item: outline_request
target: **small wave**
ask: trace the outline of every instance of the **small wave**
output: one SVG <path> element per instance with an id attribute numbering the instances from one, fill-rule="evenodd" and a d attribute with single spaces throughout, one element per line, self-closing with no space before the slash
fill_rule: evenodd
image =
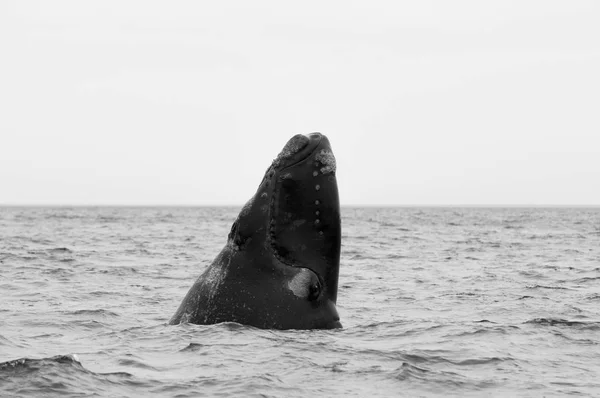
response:
<path id="1" fill-rule="evenodd" d="M 505 225 L 504 228 L 507 229 L 523 229 L 524 227 L 520 225 Z"/>
<path id="2" fill-rule="evenodd" d="M 356 254 L 352 256 L 348 259 L 351 260 L 359 260 L 367 258 L 367 257 L 364 256 L 360 254 Z"/>
<path id="3" fill-rule="evenodd" d="M 50 252 L 61 253 L 72 253 L 72 250 L 69 249 L 65 247 L 57 247 L 59 248 L 54 248 L 49 250 Z"/>
<path id="4" fill-rule="evenodd" d="M 32 334 L 31 339 L 38 339 L 47 340 L 51 338 L 60 338 L 64 337 L 64 335 L 60 333 L 45 333 L 37 335 L 33 335 Z"/>
<path id="5" fill-rule="evenodd" d="M 536 284 L 534 285 L 526 285 L 526 288 L 529 289 L 545 289 L 564 290 L 573 290 L 568 288 L 559 286 L 548 286 Z"/>
<path id="6" fill-rule="evenodd" d="M 111 296 L 115 294 L 115 292 L 108 290 L 106 291 L 93 291 L 88 294 L 95 297 L 102 296 Z"/>
<path id="7" fill-rule="evenodd" d="M 0 363 L 0 371 L 4 371 L 8 369 L 31 368 L 37 367 L 38 368 L 46 364 L 57 363 L 65 363 L 81 365 L 78 359 L 75 355 L 58 355 L 53 357 L 39 359 L 25 358 L 21 358 L 14 360 L 4 362 Z"/>
<path id="8" fill-rule="evenodd" d="M 600 300 L 600 294 L 592 294 L 590 295 L 585 297 L 586 301 L 587 300 L 593 301 Z"/>
<path id="9" fill-rule="evenodd" d="M 0 372 L 4 372 L 30 370 L 34 371 L 55 365 L 66 365 L 74 369 L 80 370 L 86 373 L 91 374 L 107 376 L 119 376 L 132 377 L 132 375 L 126 372 L 97 373 L 87 370 L 82 364 L 76 354 L 70 354 L 66 355 L 57 355 L 52 357 L 36 359 L 37 358 L 21 358 L 0 363 Z"/>
<path id="10" fill-rule="evenodd" d="M 68 315 L 86 315 L 101 316 L 106 317 L 104 316 L 118 317 L 119 315 L 117 313 L 103 309 L 82 309 L 80 310 L 68 311 L 64 311 L 61 313 Z"/>
<path id="11" fill-rule="evenodd" d="M 588 321 L 573 321 L 564 319 L 556 318 L 536 318 L 525 322 L 527 324 L 535 324 L 543 326 L 561 326 L 574 327 L 583 329 L 587 329 L 596 330 L 600 329 L 600 322 Z"/>
<path id="12" fill-rule="evenodd" d="M 6 345 L 10 346 L 14 346 L 14 343 L 9 339 L 8 338 L 1 335 L 0 336 L 0 346 L 6 346 Z"/>
<path id="13" fill-rule="evenodd" d="M 520 270 L 519 269 L 518 274 L 523 276 L 525 277 L 538 279 L 546 277 L 540 272 L 535 270 L 527 269 L 525 270 Z M 534 266 L 534 264 L 530 263 L 526 265 L 529 266 Z"/>
<path id="14" fill-rule="evenodd" d="M 25 237 L 25 239 L 28 239 L 33 243 L 45 245 L 49 245 L 53 243 L 51 240 L 43 238 L 29 238 Z"/>
<path id="15" fill-rule="evenodd" d="M 207 345 L 200 343 L 192 343 L 194 342 L 190 343 L 185 347 L 178 351 L 181 352 L 189 352 L 187 351 L 193 352 L 200 351 L 206 348 L 208 346 Z"/>
<path id="16" fill-rule="evenodd" d="M 479 328 L 478 329 L 466 331 L 456 334 L 451 334 L 447 337 L 462 337 L 476 335 L 481 335 L 504 334 L 508 334 L 512 331 L 508 329 L 518 329 L 518 327 L 512 326 L 504 327 L 499 326 L 495 327 Z M 455 363 L 458 364 L 463 364 L 461 363 Z M 486 362 L 481 362 L 484 363 Z"/>
<path id="17" fill-rule="evenodd" d="M 255 327 L 247 325 L 245 325 L 235 322 L 224 322 L 213 325 L 209 325 L 209 327 L 222 328 L 229 331 L 236 331 L 250 329 L 256 329 Z"/>
<path id="18" fill-rule="evenodd" d="M 398 321 L 394 320 L 395 321 L 383 321 L 375 322 L 364 325 L 363 325 L 359 328 L 364 329 L 378 328 L 383 327 L 383 328 L 390 327 L 397 327 L 398 325 L 403 323 L 402 321 Z"/>
<path id="19" fill-rule="evenodd" d="M 458 297 L 469 296 L 480 296 L 480 294 L 479 293 L 469 292 L 460 292 L 456 293 L 449 293 L 445 295 Z"/>
<path id="20" fill-rule="evenodd" d="M 24 255 L 20 256 L 14 256 L 21 260 L 30 261 L 37 260 L 40 258 L 37 256 L 33 256 Z"/>
<path id="21" fill-rule="evenodd" d="M 491 357 L 469 358 L 461 360 L 453 360 L 441 355 L 435 355 L 432 353 L 444 353 L 440 350 L 432 352 L 424 352 L 418 351 L 418 353 L 404 355 L 405 360 L 415 363 L 427 363 L 431 364 L 438 363 L 448 363 L 453 365 L 462 366 L 493 364 L 501 362 L 510 361 L 515 360 L 510 357 Z"/>
<path id="22" fill-rule="evenodd" d="M 395 371 L 394 378 L 403 381 L 414 381 L 427 383 L 430 387 L 434 385 L 441 386 L 446 396 L 449 392 L 449 390 L 460 391 L 459 397 L 464 394 L 464 389 L 467 388 L 476 390 L 485 388 L 489 388 L 489 382 L 483 381 L 474 383 L 470 380 L 459 374 L 454 372 L 435 370 L 418 367 L 404 361 L 401 366 Z"/>
<path id="23" fill-rule="evenodd" d="M 114 266 L 106 269 L 103 269 L 92 267 L 88 269 L 89 272 L 94 273 L 104 274 L 108 274 L 116 276 L 126 276 L 132 274 L 137 274 L 138 270 L 134 267 L 120 266 Z"/>
<path id="24" fill-rule="evenodd" d="M 555 234 L 550 233 L 546 234 L 533 234 L 526 237 L 526 239 L 531 240 L 550 240 L 555 239 L 576 238 L 585 238 L 584 236 L 579 234 L 575 235 L 559 234 Z"/>
<path id="25" fill-rule="evenodd" d="M 55 214 L 50 214 L 45 217 L 45 218 L 50 219 L 61 219 L 70 220 L 83 219 L 84 217 L 83 215 L 67 213 L 68 214 L 62 213 L 53 213 Z"/>
<path id="26" fill-rule="evenodd" d="M 0 363 L 0 377 L 3 381 L 0 387 L 0 395 L 5 396 L 25 395 L 30 396 L 51 396 L 74 395 L 79 396 L 88 395 L 91 390 L 99 390 L 99 383 L 107 383 L 111 386 L 122 386 L 126 384 L 134 385 L 139 383 L 131 380 L 132 375 L 126 372 L 96 373 L 85 368 L 75 354 L 70 354 L 38 359 L 30 358 L 22 358 Z"/>
<path id="27" fill-rule="evenodd" d="M 118 360 L 119 364 L 125 366 L 130 367 L 147 370 L 158 371 L 158 369 L 141 361 L 141 360 L 133 358 L 126 358 Z"/>
<path id="28" fill-rule="evenodd" d="M 409 256 L 398 254 L 391 254 L 387 256 L 386 257 L 386 258 L 391 259 L 398 259 L 409 258 Z"/>
<path id="29" fill-rule="evenodd" d="M 102 222 L 109 223 L 121 221 L 122 219 L 121 217 L 111 216 L 98 216 L 96 219 L 97 222 Z"/>
<path id="30" fill-rule="evenodd" d="M 477 365 L 494 364 L 507 361 L 512 361 L 513 359 L 509 357 L 504 358 L 500 357 L 490 357 L 486 358 L 473 358 L 467 359 L 460 361 L 447 361 L 456 365 L 462 366 Z"/>
<path id="31" fill-rule="evenodd" d="M 89 330 L 102 329 L 106 328 L 108 326 L 107 325 L 103 323 L 93 319 L 83 319 L 79 320 L 75 320 L 64 324 L 65 327 L 74 328 L 78 328 L 82 327 Z"/>
<path id="32" fill-rule="evenodd" d="M 72 270 L 64 268 L 54 268 L 52 269 L 44 270 L 43 269 L 42 274 L 47 275 L 52 275 L 65 276 L 65 277 L 73 275 L 76 272 Z"/>
<path id="33" fill-rule="evenodd" d="M 565 249 L 564 251 L 565 255 L 566 253 L 571 254 L 583 254 L 584 252 L 580 250 L 572 248 L 568 249 Z"/>
<path id="34" fill-rule="evenodd" d="M 412 365 L 404 361 L 401 366 L 397 370 L 396 378 L 400 380 L 415 379 L 413 378 L 420 379 L 425 379 L 425 375 L 430 372 L 429 370 Z"/>
<path id="35" fill-rule="evenodd" d="M 577 279 L 573 282 L 578 283 L 584 283 L 591 282 L 595 281 L 600 280 L 600 276 L 596 277 L 585 277 Z"/>

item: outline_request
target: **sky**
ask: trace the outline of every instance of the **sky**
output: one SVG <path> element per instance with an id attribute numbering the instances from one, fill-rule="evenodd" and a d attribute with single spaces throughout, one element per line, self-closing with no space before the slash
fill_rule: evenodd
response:
<path id="1" fill-rule="evenodd" d="M 0 205 L 241 205 L 253 195 L 270 163 L 291 136 L 319 131 L 329 137 L 336 159 L 341 205 L 600 205 L 600 1 L 506 1 L 261 1 L 47 1 L 1 0 L 0 5 Z"/>

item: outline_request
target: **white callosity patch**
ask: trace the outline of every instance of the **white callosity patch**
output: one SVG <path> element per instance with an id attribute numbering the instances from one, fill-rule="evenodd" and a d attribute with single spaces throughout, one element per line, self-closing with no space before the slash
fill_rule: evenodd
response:
<path id="1" fill-rule="evenodd" d="M 304 148 L 308 143 L 308 139 L 306 136 L 298 134 L 289 140 L 273 162 L 272 167 L 278 167 L 283 160 L 289 157 L 294 155 Z"/>
<path id="2" fill-rule="evenodd" d="M 273 161 L 271 165 L 267 170 L 264 177 L 263 183 L 266 179 L 267 185 L 275 173 L 275 172 L 281 165 L 286 159 L 294 155 L 303 149 L 308 143 L 308 137 L 301 135 L 296 135 L 286 143 L 284 147 L 278 155 Z"/>
<path id="3" fill-rule="evenodd" d="M 336 171 L 336 161 L 334 156 L 332 152 L 322 149 L 315 157 L 316 160 L 320 162 L 324 166 L 320 170 L 322 174 L 325 174 Z"/>
<path id="4" fill-rule="evenodd" d="M 308 144 L 308 138 L 302 135 L 296 135 L 288 141 L 282 150 L 279 154 L 277 158 L 280 159 L 291 156 L 297 153 Z"/>
<path id="5" fill-rule="evenodd" d="M 309 287 L 311 280 L 311 274 L 308 270 L 303 268 L 299 268 L 300 272 L 297 274 L 287 283 L 288 289 L 292 291 L 294 295 L 300 298 L 304 299 L 308 297 L 309 291 Z"/>

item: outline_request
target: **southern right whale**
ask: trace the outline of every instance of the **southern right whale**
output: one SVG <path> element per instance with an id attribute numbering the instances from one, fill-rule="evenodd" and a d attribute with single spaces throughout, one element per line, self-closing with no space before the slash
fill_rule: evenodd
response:
<path id="1" fill-rule="evenodd" d="M 308 135 L 296 135 L 290 139 L 266 172 L 255 194 L 245 205 L 234 222 L 224 247 L 211 264 L 194 283 L 170 321 L 171 325 L 186 322 L 197 324 L 211 324 L 228 321 L 264 328 L 285 329 L 324 329 L 341 327 L 336 307 L 341 239 L 341 223 L 335 159 L 328 139 L 322 134 L 315 133 Z"/>

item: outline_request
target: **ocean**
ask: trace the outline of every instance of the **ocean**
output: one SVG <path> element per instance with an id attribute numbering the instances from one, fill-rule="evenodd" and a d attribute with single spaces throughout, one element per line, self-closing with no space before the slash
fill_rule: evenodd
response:
<path id="1" fill-rule="evenodd" d="M 233 323 L 204 326 L 167 324 L 191 285 L 222 248 L 240 207 L 2 207 L 0 211 L 0 397 L 87 396 L 125 397 L 138 396 L 177 397 L 217 396 L 294 397 L 500 396 L 507 397 L 600 396 L 600 208 L 496 208 L 342 207 L 342 243 L 338 303 L 343 330 L 263 330 Z"/>

